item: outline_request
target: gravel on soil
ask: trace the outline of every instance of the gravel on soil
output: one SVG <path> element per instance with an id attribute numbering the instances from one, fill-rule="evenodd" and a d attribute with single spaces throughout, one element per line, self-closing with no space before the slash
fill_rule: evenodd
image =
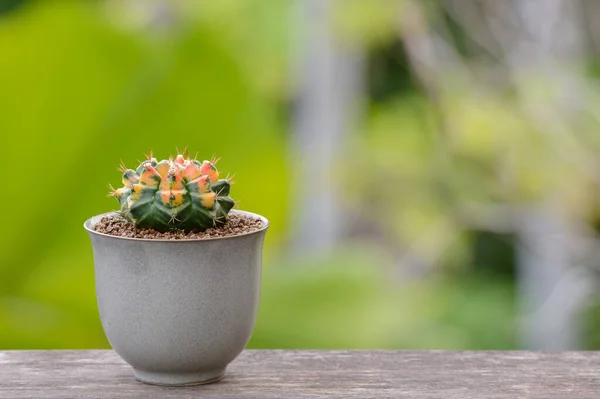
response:
<path id="1" fill-rule="evenodd" d="M 148 239 L 184 240 L 189 239 L 204 239 L 230 237 L 250 233 L 259 230 L 264 227 L 262 220 L 248 215 L 233 212 L 229 214 L 227 223 L 223 226 L 211 228 L 201 232 L 188 232 L 176 230 L 161 232 L 148 228 L 137 228 L 134 223 L 127 220 L 118 214 L 102 217 L 100 221 L 94 226 L 94 230 L 100 233 L 121 237 Z"/>

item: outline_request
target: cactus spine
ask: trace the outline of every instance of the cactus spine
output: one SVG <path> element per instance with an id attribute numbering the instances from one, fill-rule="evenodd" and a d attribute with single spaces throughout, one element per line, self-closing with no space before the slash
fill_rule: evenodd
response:
<path id="1" fill-rule="evenodd" d="M 150 154 L 134 171 L 121 166 L 123 187 L 112 191 L 111 195 L 119 201 L 122 215 L 137 226 L 162 231 L 178 229 L 189 231 L 202 231 L 208 228 L 225 224 L 229 212 L 235 204 L 229 195 L 231 183 L 229 179 L 219 179 L 219 173 L 215 165 L 218 160 L 200 162 L 180 154 L 174 159 L 158 161 Z"/>

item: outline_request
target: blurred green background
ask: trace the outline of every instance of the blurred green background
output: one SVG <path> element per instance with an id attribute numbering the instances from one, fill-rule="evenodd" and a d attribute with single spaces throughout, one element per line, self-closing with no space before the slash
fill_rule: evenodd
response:
<path id="1" fill-rule="evenodd" d="M 0 127 L 2 159 L 11 181 L 0 200 L 5 211 L 0 238 L 0 348 L 107 348 L 96 308 L 91 244 L 81 224 L 89 217 L 118 207 L 115 200 L 106 196 L 108 183 L 119 184 L 119 160 L 131 167 L 151 149 L 161 159 L 186 146 L 201 158 L 221 157 L 220 171 L 236 175 L 233 196 L 244 210 L 260 213 L 272 221 L 265 249 L 261 308 L 250 348 L 367 348 L 504 349 L 528 347 L 546 349 L 599 348 L 597 299 L 594 295 L 600 140 L 598 125 L 598 58 L 592 20 L 582 28 L 579 53 L 573 54 L 574 43 L 547 51 L 554 37 L 537 36 L 526 44 L 547 52 L 524 51 L 518 38 L 502 36 L 511 26 L 489 29 L 468 12 L 511 14 L 510 4 L 491 10 L 483 2 L 384 0 L 179 1 L 139 0 L 54 1 L 0 0 Z M 580 13 L 559 12 L 550 5 L 544 11 L 570 24 Z M 539 22 L 524 20 L 525 29 Z"/>

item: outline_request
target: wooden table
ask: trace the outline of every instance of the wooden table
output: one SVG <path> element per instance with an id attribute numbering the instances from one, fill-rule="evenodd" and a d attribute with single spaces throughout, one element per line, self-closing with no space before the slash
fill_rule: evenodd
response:
<path id="1" fill-rule="evenodd" d="M 229 366 L 227 375 L 222 381 L 214 384 L 183 388 L 174 388 L 150 386 L 134 381 L 130 368 L 113 351 L 0 351 L 0 399 L 36 398 L 161 398 L 374 398 L 505 399 L 529 398 L 550 399 L 600 399 L 600 352 L 456 352 L 434 351 L 309 351 L 247 350 Z"/>

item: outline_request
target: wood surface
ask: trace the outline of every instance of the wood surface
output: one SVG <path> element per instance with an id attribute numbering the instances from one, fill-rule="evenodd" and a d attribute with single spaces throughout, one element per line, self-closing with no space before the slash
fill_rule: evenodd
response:
<path id="1" fill-rule="evenodd" d="M 600 399 L 600 352 L 494 352 L 400 351 L 310 351 L 250 350 L 243 353 L 230 365 L 226 376 L 221 382 L 202 386 L 174 388 L 145 385 L 134 380 L 131 369 L 112 351 L 0 351 L 0 399 L 36 398 L 53 399 L 62 398 L 179 398 L 341 398 L 484 399 L 488 398 L 501 399 L 536 398 L 543 399 Z"/>

